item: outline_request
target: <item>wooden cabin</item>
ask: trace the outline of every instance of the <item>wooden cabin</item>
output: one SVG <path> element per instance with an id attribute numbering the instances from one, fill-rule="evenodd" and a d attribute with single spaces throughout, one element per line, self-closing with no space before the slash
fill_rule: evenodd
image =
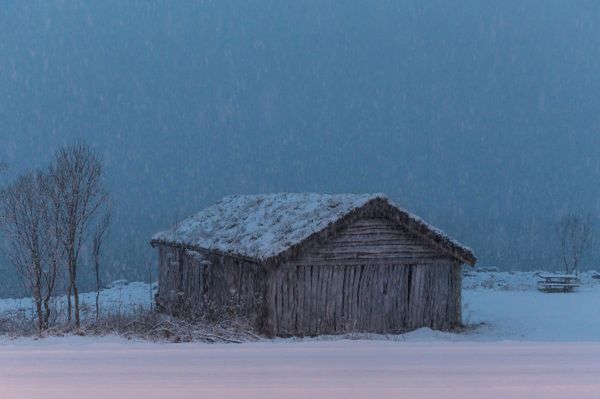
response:
<path id="1" fill-rule="evenodd" d="M 403 209 L 381 194 L 365 195 L 343 194 L 284 193 L 260 195 L 229 196 L 172 228 L 153 237 L 151 245 L 158 249 L 159 285 L 156 301 L 159 308 L 176 315 L 199 314 L 216 317 L 230 312 L 245 318 L 267 336 L 308 336 L 351 332 L 397 333 L 421 327 L 448 330 L 461 326 L 461 269 L 463 264 L 474 265 L 476 260 L 472 250 L 447 237 L 444 233 Z"/>

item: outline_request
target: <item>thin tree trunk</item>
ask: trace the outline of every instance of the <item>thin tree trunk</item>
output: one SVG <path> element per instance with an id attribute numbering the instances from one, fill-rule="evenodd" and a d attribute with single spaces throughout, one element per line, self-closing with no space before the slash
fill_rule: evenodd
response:
<path id="1" fill-rule="evenodd" d="M 36 308 L 38 323 L 38 331 L 41 333 L 43 330 L 43 317 L 42 304 L 41 300 L 37 299 L 35 300 Z"/>
<path id="2" fill-rule="evenodd" d="M 79 302 L 78 289 L 75 285 L 74 288 L 74 305 L 75 325 L 78 330 L 80 327 L 80 321 Z"/>
<path id="3" fill-rule="evenodd" d="M 96 319 L 98 322 L 99 318 L 99 305 L 100 287 L 99 266 L 99 262 L 97 258 L 95 263 L 96 279 L 96 296 L 95 300 L 96 314 Z"/>
<path id="4" fill-rule="evenodd" d="M 50 299 L 49 297 L 44 300 L 44 329 L 48 329 L 49 328 L 49 324 L 51 312 L 50 306 L 49 303 Z"/>
<path id="5" fill-rule="evenodd" d="M 74 306 L 75 327 L 78 329 L 80 328 L 80 316 L 79 301 L 78 288 L 76 282 L 76 268 L 73 268 L 73 280 L 72 284 L 73 284 Z"/>
<path id="6" fill-rule="evenodd" d="M 72 301 L 71 297 L 72 293 L 72 282 L 71 284 L 72 278 L 72 274 L 70 269 L 69 272 L 69 280 L 67 292 L 67 320 L 69 324 L 71 323 L 72 319 Z"/>

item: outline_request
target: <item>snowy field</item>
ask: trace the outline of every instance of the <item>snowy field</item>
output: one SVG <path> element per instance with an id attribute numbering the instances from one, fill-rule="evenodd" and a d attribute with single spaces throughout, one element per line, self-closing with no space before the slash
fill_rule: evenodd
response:
<path id="1" fill-rule="evenodd" d="M 132 282 L 130 283 L 125 280 L 119 280 L 114 282 L 107 288 L 100 291 L 99 304 L 100 302 L 100 312 L 104 314 L 121 314 L 138 310 L 150 308 L 154 294 L 157 288 L 157 283 L 151 284 L 139 282 Z M 34 313 L 34 305 L 31 298 L 2 298 L 0 301 L 0 317 L 14 314 L 29 315 Z M 95 317 L 95 307 L 96 293 L 94 292 L 80 294 L 80 304 L 82 312 L 82 318 L 91 317 Z M 60 310 L 63 314 L 67 304 L 66 298 L 63 297 L 53 301 L 53 307 Z"/>
<path id="2" fill-rule="evenodd" d="M 535 276 L 531 273 L 474 273 L 464 279 L 463 307 L 464 322 L 477 326 L 462 334 L 442 333 L 424 329 L 397 336 L 376 336 L 324 337 L 317 339 L 279 339 L 235 345 L 171 344 L 130 341 L 116 337 L 95 338 L 83 337 L 52 338 L 39 340 L 0 338 L 0 398 L 168 398 L 373 398 L 377 397 L 436 398 L 600 398 L 600 280 L 593 279 L 591 274 L 582 275 L 582 287 L 572 294 L 545 294 L 535 290 Z M 140 282 L 127 285 L 118 285 L 103 293 L 106 308 L 120 308 L 126 302 L 147 307 L 150 287 Z M 0 300 L 0 312 L 27 305 L 27 300 Z"/>

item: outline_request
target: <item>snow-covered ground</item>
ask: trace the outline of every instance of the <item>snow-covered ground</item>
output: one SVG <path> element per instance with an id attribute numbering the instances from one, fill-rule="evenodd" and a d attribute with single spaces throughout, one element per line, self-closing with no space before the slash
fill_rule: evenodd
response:
<path id="1" fill-rule="evenodd" d="M 0 398 L 107 398 L 116 397 L 139 398 L 316 398 L 360 398 L 383 397 L 432 398 L 569 398 L 600 398 L 600 315 L 597 310 L 600 304 L 600 282 L 587 273 L 581 276 L 583 285 L 576 292 L 567 294 L 546 294 L 535 290 L 536 277 L 531 273 L 473 273 L 464 279 L 463 316 L 465 321 L 478 327 L 461 334 L 450 334 L 423 329 L 399 336 L 352 336 L 348 339 L 329 337 L 302 340 L 292 339 L 267 340 L 239 345 L 172 344 L 131 341 L 116 337 L 93 338 L 79 337 L 10 340 L 0 338 Z M 133 283 L 126 286 L 120 285 L 104 292 L 105 309 L 121 309 L 128 304 L 147 306 L 150 300 L 149 285 Z M 24 305 L 26 301 L 0 300 L 0 312 Z"/>
<path id="2" fill-rule="evenodd" d="M 540 399 L 566 398 L 597 399 L 600 393 L 600 343 L 468 342 L 410 342 L 358 340 L 317 341 L 305 342 L 277 341 L 241 344 L 160 344 L 125 341 L 114 337 L 98 339 L 72 337 L 68 339 L 51 338 L 36 342 L 19 340 L 0 345 L 0 397 L 4 399 L 140 398 L 144 399 L 231 398 L 328 398 L 396 398 L 427 399 L 433 398 Z"/>
<path id="3" fill-rule="evenodd" d="M 549 341 L 562 341 L 566 342 L 583 341 L 600 342 L 600 279 L 595 279 L 593 272 L 580 274 L 581 286 L 574 293 L 544 293 L 536 289 L 537 277 L 532 273 L 519 272 L 513 273 L 475 273 L 464 278 L 463 303 L 463 321 L 468 324 L 484 323 L 471 334 L 460 339 L 491 340 Z"/>
<path id="4" fill-rule="evenodd" d="M 99 303 L 100 305 L 100 312 L 104 314 L 121 314 L 144 309 L 150 308 L 158 284 L 150 284 L 139 282 L 128 282 L 125 280 L 119 280 L 114 282 L 107 288 L 100 291 Z M 34 311 L 34 305 L 31 298 L 2 298 L 0 301 L 0 317 L 11 314 L 13 315 L 17 313 L 26 314 L 32 314 Z M 88 292 L 80 295 L 80 304 L 84 318 L 88 316 L 95 316 L 95 310 L 96 292 Z M 57 309 L 64 309 L 66 306 L 66 298 L 62 297 L 53 301 L 53 306 Z"/>

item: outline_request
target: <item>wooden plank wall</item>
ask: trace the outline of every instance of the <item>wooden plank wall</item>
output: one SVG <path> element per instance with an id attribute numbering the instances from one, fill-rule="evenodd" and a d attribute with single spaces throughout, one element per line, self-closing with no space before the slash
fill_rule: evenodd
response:
<path id="1" fill-rule="evenodd" d="M 420 239 L 388 219 L 369 216 L 356 220 L 324 242 L 317 242 L 303 250 L 297 258 L 289 260 L 272 272 L 269 281 L 267 299 L 268 316 L 267 321 L 268 330 L 274 335 L 305 335 L 334 334 L 353 331 L 364 332 L 395 333 L 421 327 L 429 327 L 437 329 L 449 329 L 460 325 L 461 270 L 459 265 L 445 253 Z"/>
<path id="2" fill-rule="evenodd" d="M 353 332 L 397 333 L 420 327 L 428 327 L 445 330 L 459 326 L 461 322 L 461 267 L 457 261 L 386 219 L 369 217 L 355 221 L 327 241 L 307 245 L 298 257 L 268 269 L 261 265 L 224 256 L 205 255 L 211 265 L 204 265 L 184 250 L 170 247 L 159 247 L 159 289 L 157 303 L 172 314 L 192 312 L 209 316 L 236 312 L 253 322 L 259 330 L 269 335 L 313 335 Z"/>
<path id="3" fill-rule="evenodd" d="M 203 260 L 187 250 L 163 246 L 159 246 L 159 288 L 157 298 L 157 304 L 168 313 L 176 315 L 195 316 L 202 316 L 215 319 L 221 317 L 242 317 L 255 324 L 259 325 L 264 317 L 265 313 L 263 309 L 266 273 L 256 264 L 223 256 L 207 255 Z"/>
<path id="4" fill-rule="evenodd" d="M 408 265 L 321 265 L 289 266 L 273 272 L 268 289 L 269 333 L 278 336 L 334 334 L 353 332 L 397 333 L 421 327 L 446 330 L 460 325 L 460 266 L 450 262 L 438 262 L 434 264 Z"/>

